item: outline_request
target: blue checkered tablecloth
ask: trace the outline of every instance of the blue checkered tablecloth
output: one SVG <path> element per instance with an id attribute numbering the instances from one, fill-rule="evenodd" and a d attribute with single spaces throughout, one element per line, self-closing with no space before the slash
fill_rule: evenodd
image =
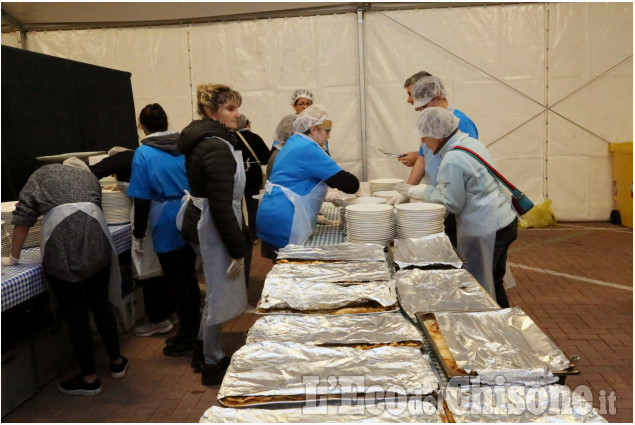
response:
<path id="1" fill-rule="evenodd" d="M 1 284 L 1 298 L 2 312 L 21 303 L 47 290 L 42 269 L 40 255 L 40 247 L 22 250 L 20 258 L 20 263 L 14 266 L 2 267 Z M 131 224 L 124 224 L 122 225 L 113 225 L 109 227 L 117 253 L 119 254 L 131 248 Z"/>

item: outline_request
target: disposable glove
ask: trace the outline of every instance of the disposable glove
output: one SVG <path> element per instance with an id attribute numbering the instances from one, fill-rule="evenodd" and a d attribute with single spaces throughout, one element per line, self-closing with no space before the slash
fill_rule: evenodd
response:
<path id="1" fill-rule="evenodd" d="M 13 266 L 17 264 L 18 264 L 19 260 L 11 256 L 7 256 L 9 257 L 1 257 L 1 264 L 3 267 L 6 266 Z"/>
<path id="2" fill-rule="evenodd" d="M 395 206 L 396 205 L 409 201 L 409 198 L 406 196 L 399 194 L 387 201 L 387 204 Z"/>
<path id="3" fill-rule="evenodd" d="M 328 191 L 325 198 L 324 202 L 329 202 L 333 203 L 335 201 L 341 199 L 341 198 L 338 193 L 339 192 L 333 191 Z"/>
<path id="4" fill-rule="evenodd" d="M 419 184 L 421 185 L 414 186 L 409 189 L 408 188 L 407 195 L 411 198 L 421 200 L 425 200 L 424 197 L 424 193 L 426 189 L 429 185 L 423 184 Z"/>
<path id="5" fill-rule="evenodd" d="M 395 186 L 395 190 L 402 195 L 407 196 L 408 196 L 408 190 L 413 187 L 413 185 L 405 183 L 400 183 Z"/>
<path id="6" fill-rule="evenodd" d="M 334 224 L 331 220 L 327 219 L 324 215 L 319 214 L 317 218 L 317 224 L 326 225 L 330 225 Z"/>
<path id="7" fill-rule="evenodd" d="M 243 269 L 244 265 L 244 258 L 239 258 L 241 259 L 232 259 L 232 261 L 226 273 L 227 277 L 232 278 L 236 278 Z"/>
<path id="8" fill-rule="evenodd" d="M 143 238 L 139 238 L 133 237 L 132 245 L 135 252 L 139 254 L 144 254 L 143 245 Z"/>

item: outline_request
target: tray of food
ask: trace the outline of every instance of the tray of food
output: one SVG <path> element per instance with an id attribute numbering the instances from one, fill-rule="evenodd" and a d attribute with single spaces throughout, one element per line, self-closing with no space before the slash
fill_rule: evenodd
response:
<path id="1" fill-rule="evenodd" d="M 412 268 L 414 267 L 428 269 L 457 269 L 462 267 L 463 262 L 454 249 L 448 237 L 445 233 L 437 233 L 421 237 L 405 239 L 396 239 L 392 248 L 392 258 L 395 264 L 399 269 Z"/>
<path id="2" fill-rule="evenodd" d="M 339 244 L 315 247 L 310 247 L 302 245 L 288 245 L 280 249 L 277 256 L 277 263 L 316 263 L 339 262 L 358 262 L 371 261 L 386 262 L 386 257 L 384 251 L 384 245 L 368 243 L 359 244 L 346 242 Z"/>
<path id="3" fill-rule="evenodd" d="M 558 377 L 572 375 L 581 373 L 573 363 L 519 307 L 494 311 L 470 312 L 418 312 L 416 316 L 438 359 L 440 364 L 448 378 L 460 376 L 478 376 L 481 382 L 487 384 L 496 384 L 496 378 L 502 376 L 507 383 L 519 383 L 544 385 L 556 382 Z"/>
<path id="4" fill-rule="evenodd" d="M 243 345 L 233 356 L 218 393 L 219 404 L 226 407 L 251 407 L 264 405 L 297 403 L 302 405 L 323 400 L 333 401 L 371 399 L 379 394 L 384 395 L 389 392 L 397 397 L 414 395 L 419 396 L 436 395 L 439 389 L 438 378 L 427 359 L 418 348 L 385 346 L 366 350 L 361 350 L 349 347 L 323 347 L 297 343 L 264 341 Z"/>
<path id="5" fill-rule="evenodd" d="M 275 279 L 284 281 L 289 279 L 310 282 L 322 283 L 326 282 L 333 283 L 348 283 L 352 284 L 361 282 L 382 281 L 390 280 L 390 271 L 386 262 L 345 262 L 341 263 L 301 264 L 275 264 L 265 278 L 267 282 Z"/>

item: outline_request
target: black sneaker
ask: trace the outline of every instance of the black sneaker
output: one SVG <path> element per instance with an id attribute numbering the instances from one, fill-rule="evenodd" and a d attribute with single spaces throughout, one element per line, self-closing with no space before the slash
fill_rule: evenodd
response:
<path id="1" fill-rule="evenodd" d="M 110 368 L 110 372 L 113 379 L 120 379 L 124 377 L 125 377 L 129 364 L 128 359 L 125 357 L 121 356 L 123 361 L 119 364 L 115 364 L 111 363 Z"/>
<path id="2" fill-rule="evenodd" d="M 220 362 L 215 365 L 209 365 L 205 363 L 202 369 L 202 385 L 208 386 L 215 385 L 220 385 L 222 382 L 227 369 L 230 363 L 230 357 L 224 357 Z"/>
<path id="3" fill-rule="evenodd" d="M 197 339 L 191 362 L 191 367 L 194 369 L 195 373 L 199 373 L 205 365 L 204 355 L 203 348 L 203 342 Z"/>
<path id="4" fill-rule="evenodd" d="M 173 357 L 184 356 L 192 356 L 194 352 L 195 342 L 182 340 L 178 340 L 173 343 L 165 346 L 163 350 L 164 355 Z"/>
<path id="5" fill-rule="evenodd" d="M 97 379 L 92 383 L 86 383 L 83 379 L 83 375 L 80 374 L 64 382 L 60 383 L 59 388 L 60 392 L 66 395 L 79 395 L 94 396 L 99 394 L 102 392 L 102 388 L 99 379 Z"/>

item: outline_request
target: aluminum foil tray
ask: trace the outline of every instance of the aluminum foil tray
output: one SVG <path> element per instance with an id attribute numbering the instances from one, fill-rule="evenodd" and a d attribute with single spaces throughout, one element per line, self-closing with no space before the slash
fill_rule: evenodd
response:
<path id="1" fill-rule="evenodd" d="M 450 420 L 459 423 L 518 423 L 551 422 L 579 423 L 583 422 L 602 423 L 607 422 L 590 403 L 566 386 L 560 385 L 551 385 L 540 387 L 527 387 L 520 385 L 513 386 L 479 387 L 464 388 L 454 387 L 446 387 L 444 400 L 446 407 L 445 411 Z"/>
<path id="2" fill-rule="evenodd" d="M 518 307 L 486 312 L 461 312 L 435 313 L 437 324 L 457 365 L 468 373 L 475 370 L 484 384 L 492 385 L 497 382 L 496 378 L 502 376 L 505 382 L 544 385 L 558 381 L 552 372 L 570 368 L 571 362 L 549 337 Z"/>
<path id="3" fill-rule="evenodd" d="M 347 315 L 328 316 L 312 315 L 271 315 L 262 317 L 256 321 L 249 331 L 246 342 L 251 343 L 265 341 L 281 342 L 286 341 L 316 345 L 331 344 L 371 344 L 392 343 L 410 341 L 422 341 L 422 333 L 400 313 L 381 313 L 376 315 L 359 315 L 355 316 Z"/>
<path id="4" fill-rule="evenodd" d="M 411 319 L 416 322 L 416 312 L 482 311 L 501 309 L 498 305 L 469 272 L 461 269 L 451 270 L 426 270 L 415 269 L 411 270 L 399 270 L 394 277 L 396 284 L 399 302 L 402 308 Z"/>
<path id="5" fill-rule="evenodd" d="M 355 262 L 351 263 L 332 263 L 310 264 L 275 264 L 268 274 L 266 280 L 278 279 L 283 280 L 289 279 L 300 280 L 307 282 L 342 282 L 354 283 L 359 282 L 382 281 L 390 280 L 390 271 L 386 262 Z"/>
<path id="6" fill-rule="evenodd" d="M 370 422 L 387 423 L 440 423 L 445 422 L 435 406 L 428 402 L 418 402 L 410 399 L 405 406 L 401 405 L 395 406 L 391 403 L 380 403 L 369 405 L 360 404 L 359 406 L 332 406 L 334 405 L 289 408 L 281 409 L 265 409 L 261 408 L 239 409 L 214 406 L 208 409 L 200 419 L 200 423 L 366 423 Z"/>
<path id="7" fill-rule="evenodd" d="M 418 238 L 402 239 L 396 239 L 394 242 L 394 262 L 402 269 L 412 266 L 419 267 L 436 267 L 441 266 L 457 268 L 461 268 L 463 263 L 452 246 L 448 236 L 444 233 L 438 233 Z"/>
<path id="8" fill-rule="evenodd" d="M 384 251 L 384 245 L 368 243 L 360 244 L 345 242 L 347 243 L 316 247 L 309 247 L 301 245 L 288 245 L 280 249 L 277 256 L 278 260 L 282 259 L 291 260 L 309 260 L 332 261 L 373 261 L 386 262 L 386 257 Z"/>
<path id="9" fill-rule="evenodd" d="M 266 281 L 256 311 L 260 313 L 273 313 L 281 309 L 288 309 L 313 313 L 320 313 L 329 314 L 334 310 L 360 305 L 375 306 L 384 310 L 393 310 L 398 309 L 395 287 L 393 281 L 360 283 L 355 285 L 342 285 L 331 283 L 316 283 L 291 280 L 272 279 Z"/>
<path id="10" fill-rule="evenodd" d="M 274 402 L 288 403 L 294 395 L 297 402 L 315 401 L 324 398 L 357 400 L 361 396 L 390 391 L 396 394 L 422 396 L 436 394 L 439 388 L 438 379 L 428 360 L 418 348 L 385 346 L 368 350 L 362 350 L 346 347 L 323 347 L 286 342 L 262 342 L 244 345 L 233 356 L 218 394 L 218 400 L 222 405 L 230 407 L 243 407 Z M 243 397 L 259 397 L 244 403 Z"/>

